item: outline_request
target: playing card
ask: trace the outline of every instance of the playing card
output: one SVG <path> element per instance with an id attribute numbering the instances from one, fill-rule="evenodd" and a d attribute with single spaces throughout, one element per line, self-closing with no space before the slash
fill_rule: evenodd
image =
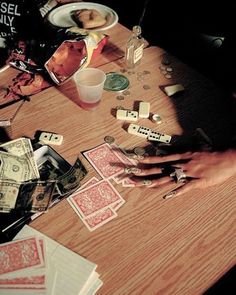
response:
<path id="1" fill-rule="evenodd" d="M 117 213 L 115 211 L 108 207 L 109 208 L 104 209 L 97 213 L 90 215 L 88 216 L 90 217 L 84 218 L 82 220 L 83 222 L 90 231 L 93 231 L 98 228 L 105 224 L 116 217 L 117 217 Z"/>
<path id="2" fill-rule="evenodd" d="M 99 181 L 96 177 L 92 177 L 92 178 L 82 185 L 78 190 L 78 191 L 86 188 L 98 182 Z"/>
<path id="3" fill-rule="evenodd" d="M 30 275 L 26 277 L 16 277 L 10 278 L 0 279 L 0 289 L 4 288 L 7 289 L 44 289 L 46 288 L 45 281 L 46 283 L 46 279 L 45 275 L 34 276 L 30 276 Z"/>
<path id="4" fill-rule="evenodd" d="M 93 149 L 83 153 L 86 158 L 100 175 L 101 175 L 101 177 L 105 179 L 109 179 L 123 172 L 124 168 L 124 164 L 119 157 L 115 154 L 107 143 L 105 143 Z"/>
<path id="5" fill-rule="evenodd" d="M 39 243 L 38 239 L 31 237 L 26 239 L 18 240 L 6 243 L 0 245 L 0 264 L 1 266 L 0 271 L 1 279 L 6 274 L 12 273 L 23 270 L 38 267 L 44 266 L 44 263 Z"/>
<path id="6" fill-rule="evenodd" d="M 124 200 L 112 185 L 106 180 L 102 180 L 97 183 L 74 194 L 69 197 L 68 200 L 83 218 L 88 217 L 89 215 L 106 208 L 111 205 Z"/>
<path id="7" fill-rule="evenodd" d="M 128 177 L 126 177 L 126 178 L 122 180 L 122 186 L 125 187 L 134 187 L 136 183 L 137 182 L 135 182 L 131 179 Z"/>

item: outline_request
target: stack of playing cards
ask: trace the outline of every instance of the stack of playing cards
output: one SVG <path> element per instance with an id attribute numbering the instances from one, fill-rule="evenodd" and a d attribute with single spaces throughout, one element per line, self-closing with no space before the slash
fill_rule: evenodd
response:
<path id="1" fill-rule="evenodd" d="M 12 294 L 12 292 L 18 294 L 31 294 L 35 292 L 44 292 L 46 295 L 46 290 L 51 292 L 55 277 L 55 273 L 47 265 L 45 254 L 45 243 L 43 238 L 32 236 L 5 243 L 0 245 L 0 263 L 1 267 L 0 272 L 0 294 Z"/>
<path id="2" fill-rule="evenodd" d="M 104 143 L 88 151 L 84 152 L 85 157 L 99 174 L 102 178 L 108 180 L 114 180 L 117 184 L 121 184 L 125 187 L 129 187 L 133 186 L 132 182 L 124 171 L 124 168 L 136 166 L 135 161 L 126 156 L 122 150 L 118 146 L 114 145 L 110 145 L 106 143 Z"/>
<path id="3" fill-rule="evenodd" d="M 99 274 L 95 271 L 97 265 L 91 262 L 61 245 L 27 225 L 25 225 L 12 242 L 0 244 L 0 294 L 4 294 L 45 295 L 93 295 L 102 286 L 102 282 L 99 278 Z"/>
<path id="4" fill-rule="evenodd" d="M 111 183 L 111 179 L 118 183 L 122 183 L 123 186 L 132 186 L 132 182 L 123 171 L 125 167 L 133 166 L 136 164 L 130 159 L 117 147 L 105 143 L 95 148 L 85 152 L 84 155 L 90 163 L 100 175 L 102 179 L 100 180 L 94 177 L 87 182 L 82 187 L 69 197 L 67 199 L 69 203 L 78 215 L 89 230 L 92 231 L 100 227 L 117 216 L 117 211 L 125 202 L 125 201 Z"/>
<path id="5" fill-rule="evenodd" d="M 100 227 L 117 216 L 117 210 L 126 202 L 108 180 L 103 180 L 99 181 L 95 178 L 92 178 L 89 182 L 84 185 L 81 189 L 67 199 L 69 203 L 78 215 L 89 230 L 92 231 Z"/>

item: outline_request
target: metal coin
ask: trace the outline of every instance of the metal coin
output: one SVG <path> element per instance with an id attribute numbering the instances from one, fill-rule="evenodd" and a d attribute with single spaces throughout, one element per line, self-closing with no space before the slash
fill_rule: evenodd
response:
<path id="1" fill-rule="evenodd" d="M 104 139 L 105 142 L 109 144 L 112 144 L 115 140 L 115 138 L 111 136 L 105 136 Z"/>
<path id="2" fill-rule="evenodd" d="M 167 75 L 166 73 L 165 78 L 170 79 L 172 78 L 172 75 L 168 74 Z"/>
<path id="3" fill-rule="evenodd" d="M 130 95 L 130 91 L 128 90 L 126 90 L 122 92 L 123 95 L 128 96 Z"/>
<path id="4" fill-rule="evenodd" d="M 142 156 L 145 154 L 145 149 L 141 147 L 135 147 L 134 149 L 134 153 L 137 155 Z"/>
<path id="5" fill-rule="evenodd" d="M 124 96 L 120 95 L 115 98 L 118 100 L 124 100 Z"/>
<path id="6" fill-rule="evenodd" d="M 159 124 L 163 123 L 162 122 L 162 119 L 161 119 L 160 115 L 156 114 L 153 114 L 152 117 L 152 122 Z"/>
<path id="7" fill-rule="evenodd" d="M 104 89 L 108 91 L 122 91 L 128 88 L 129 84 L 130 84 L 128 78 L 125 76 L 121 74 L 115 72 L 111 72 L 106 74 L 106 79 L 104 85 Z"/>
<path id="8" fill-rule="evenodd" d="M 144 86 L 143 84 L 143 89 L 146 90 L 150 89 L 150 86 L 146 84 Z"/>
<path id="9" fill-rule="evenodd" d="M 167 67 L 166 70 L 168 72 L 172 72 L 173 70 L 173 68 L 171 67 Z"/>

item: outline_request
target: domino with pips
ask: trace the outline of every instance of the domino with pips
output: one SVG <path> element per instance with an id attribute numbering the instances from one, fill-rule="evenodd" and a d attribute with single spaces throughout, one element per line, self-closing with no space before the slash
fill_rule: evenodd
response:
<path id="1" fill-rule="evenodd" d="M 138 119 L 138 112 L 136 111 L 124 110 L 118 109 L 120 110 L 117 110 L 116 114 L 116 118 L 120 120 L 135 121 L 139 120 Z"/>
<path id="2" fill-rule="evenodd" d="M 151 131 L 148 136 L 147 139 L 150 141 L 156 141 L 166 143 L 170 143 L 172 137 L 169 135 L 161 133 L 155 131 Z"/>
<path id="3" fill-rule="evenodd" d="M 61 145 L 63 141 L 63 136 L 59 134 L 47 132 L 42 132 L 39 137 L 39 141 L 44 143 L 44 144 Z"/>
<path id="4" fill-rule="evenodd" d="M 127 131 L 128 131 L 128 133 L 141 137 L 145 138 L 149 138 L 148 137 L 151 132 L 151 129 L 146 127 L 134 124 L 130 124 Z"/>

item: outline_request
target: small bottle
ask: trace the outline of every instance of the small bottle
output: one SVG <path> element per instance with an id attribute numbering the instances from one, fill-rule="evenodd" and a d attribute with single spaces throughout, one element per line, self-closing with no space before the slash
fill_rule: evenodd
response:
<path id="1" fill-rule="evenodd" d="M 142 36 L 141 35 L 141 27 L 137 25 L 135 26 L 134 26 L 132 31 L 132 35 L 128 40 L 126 46 L 125 60 L 126 68 L 131 69 L 133 68 L 141 62 L 141 59 L 143 55 L 144 44 L 144 40 Z"/>

